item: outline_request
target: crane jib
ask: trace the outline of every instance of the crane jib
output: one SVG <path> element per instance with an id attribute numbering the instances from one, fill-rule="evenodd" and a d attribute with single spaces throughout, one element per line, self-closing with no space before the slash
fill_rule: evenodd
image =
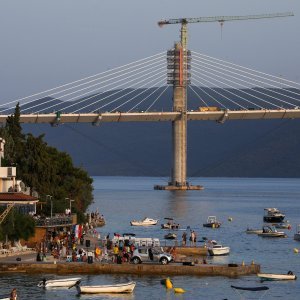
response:
<path id="1" fill-rule="evenodd" d="M 295 15 L 291 12 L 288 12 L 284 13 L 264 14 L 255 15 L 237 16 L 221 16 L 209 17 L 189 18 L 183 18 L 175 19 L 163 20 L 157 23 L 161 26 L 169 24 L 178 24 L 189 23 L 210 22 L 221 22 L 228 21 L 243 20 L 260 19 L 269 18 L 286 17 L 293 16 Z"/>

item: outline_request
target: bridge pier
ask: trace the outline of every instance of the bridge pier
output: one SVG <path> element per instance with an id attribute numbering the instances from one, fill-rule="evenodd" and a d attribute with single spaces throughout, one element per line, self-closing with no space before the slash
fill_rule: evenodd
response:
<path id="1" fill-rule="evenodd" d="M 190 185 L 186 180 L 187 172 L 187 101 L 187 85 L 189 82 L 189 74 L 188 72 L 190 59 L 188 51 L 184 48 L 183 48 L 181 43 L 176 43 L 173 50 L 168 51 L 168 69 L 173 70 L 168 75 L 168 83 L 173 84 L 173 112 L 180 112 L 180 117 L 172 122 L 172 129 L 173 163 L 172 176 L 171 180 L 167 186 L 156 185 L 153 189 L 164 190 L 200 190 L 204 188 L 198 185 L 194 186 Z"/>

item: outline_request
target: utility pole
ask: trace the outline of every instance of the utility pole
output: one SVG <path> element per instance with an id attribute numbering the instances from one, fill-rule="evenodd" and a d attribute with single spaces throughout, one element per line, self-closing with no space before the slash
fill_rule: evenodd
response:
<path id="1" fill-rule="evenodd" d="M 53 215 L 53 205 L 52 196 L 50 195 L 46 195 L 48 201 L 48 196 L 50 198 L 51 206 L 51 216 L 50 214 L 52 220 Z"/>

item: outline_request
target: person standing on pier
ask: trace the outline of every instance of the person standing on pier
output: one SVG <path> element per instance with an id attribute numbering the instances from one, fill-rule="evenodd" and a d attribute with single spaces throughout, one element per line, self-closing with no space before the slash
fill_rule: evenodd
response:
<path id="1" fill-rule="evenodd" d="M 182 246 L 186 246 L 187 234 L 186 232 L 183 232 L 182 237 Z"/>
<path id="2" fill-rule="evenodd" d="M 195 238 L 195 232 L 193 231 L 191 231 L 190 238 L 191 246 L 194 246 Z"/>
<path id="3" fill-rule="evenodd" d="M 194 234 L 194 246 L 196 246 L 197 238 L 196 232 L 194 231 L 193 230 Z"/>

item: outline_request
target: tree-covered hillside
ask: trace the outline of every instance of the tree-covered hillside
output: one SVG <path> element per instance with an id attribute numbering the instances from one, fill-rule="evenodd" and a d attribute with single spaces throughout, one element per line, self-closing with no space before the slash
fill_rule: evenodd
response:
<path id="1" fill-rule="evenodd" d="M 50 213 L 50 201 L 47 201 L 47 195 L 51 195 L 53 203 L 53 212 L 63 213 L 69 206 L 69 199 L 75 200 L 72 204 L 72 212 L 77 213 L 80 220 L 83 220 L 83 214 L 93 200 L 92 189 L 92 179 L 85 170 L 74 166 L 70 155 L 65 152 L 58 151 L 56 148 L 48 146 L 44 139 L 43 134 L 36 137 L 29 133 L 24 135 L 19 121 L 20 115 L 20 109 L 18 104 L 14 114 L 8 117 L 7 122 L 5 127 L 0 129 L 0 135 L 6 140 L 5 151 L 5 156 L 2 162 L 3 166 L 17 166 L 17 178 L 22 180 L 30 190 L 31 195 L 37 192 L 39 196 L 40 201 L 46 202 L 43 206 L 43 213 Z"/>

